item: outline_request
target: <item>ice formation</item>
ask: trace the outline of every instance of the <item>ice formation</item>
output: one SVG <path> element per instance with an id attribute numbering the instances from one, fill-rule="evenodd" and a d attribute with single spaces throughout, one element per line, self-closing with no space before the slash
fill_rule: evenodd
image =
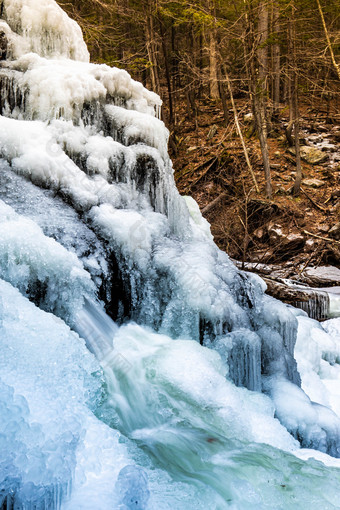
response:
<path id="1" fill-rule="evenodd" d="M 319 325 L 301 313 L 265 295 L 264 283 L 258 277 L 240 272 L 214 244 L 209 227 L 192 198 L 180 196 L 174 184 L 172 166 L 167 153 L 168 131 L 159 119 L 161 100 L 121 70 L 90 64 L 79 27 L 51 0 L 4 0 L 0 27 L 6 43 L 0 68 L 0 417 L 0 509 L 92 509 L 253 509 L 339 509 L 340 405 L 336 387 L 340 363 L 338 319 Z"/>
<path id="2" fill-rule="evenodd" d="M 54 0 L 3 0 L 1 3 L 2 19 L 2 27 L 9 39 L 9 56 L 16 58 L 20 57 L 22 54 L 32 52 L 42 56 L 53 57 L 66 57 L 72 59 L 89 62 L 89 54 L 86 46 L 83 40 L 80 28 L 74 21 L 70 19 Z"/>

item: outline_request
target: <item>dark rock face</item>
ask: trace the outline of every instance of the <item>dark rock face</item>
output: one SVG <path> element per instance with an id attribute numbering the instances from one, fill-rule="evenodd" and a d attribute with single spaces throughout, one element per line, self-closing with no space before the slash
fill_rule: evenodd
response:
<path id="1" fill-rule="evenodd" d="M 0 31 L 0 60 L 6 60 L 7 56 L 8 41 L 6 35 L 4 31 Z"/>

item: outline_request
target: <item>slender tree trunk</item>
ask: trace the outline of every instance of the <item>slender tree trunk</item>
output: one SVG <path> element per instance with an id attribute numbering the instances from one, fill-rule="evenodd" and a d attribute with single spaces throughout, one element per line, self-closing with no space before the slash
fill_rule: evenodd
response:
<path id="1" fill-rule="evenodd" d="M 291 113 L 290 117 L 294 127 L 294 142 L 296 158 L 296 175 L 293 190 L 293 195 L 299 195 L 302 177 L 302 172 L 300 151 L 299 136 L 300 129 L 299 114 L 298 85 L 297 57 L 296 52 L 296 28 L 295 5 L 292 5 L 292 14 L 289 23 L 289 42 L 288 46 L 290 50 L 291 60 L 291 67 L 290 71 L 291 75 L 291 85 L 290 89 L 291 93 L 291 98 L 290 102 L 291 106 Z"/>
<path id="2" fill-rule="evenodd" d="M 169 109 L 169 121 L 172 125 L 174 120 L 173 111 L 173 98 L 172 93 L 171 80 L 169 62 L 167 47 L 166 43 L 166 39 L 164 27 L 162 22 L 160 19 L 159 23 L 161 39 L 163 55 L 164 58 L 165 70 L 168 91 Z"/>
<path id="3" fill-rule="evenodd" d="M 266 0 L 260 3 L 259 10 L 258 31 L 259 41 L 257 53 L 258 59 L 258 72 L 260 84 L 263 88 L 263 92 L 265 95 L 267 88 L 268 66 L 268 47 L 267 42 L 269 33 L 268 28 L 268 8 Z"/>
<path id="4" fill-rule="evenodd" d="M 158 70 L 157 50 L 156 37 L 154 26 L 154 2 L 151 0 L 147 0 L 146 5 L 147 12 L 146 13 L 145 33 L 146 37 L 146 46 L 148 55 L 148 59 L 150 63 L 150 75 L 152 88 L 156 93 L 160 93 L 160 84 Z"/>
<path id="5" fill-rule="evenodd" d="M 215 7 L 214 3 L 210 3 L 211 12 L 215 19 L 214 20 L 213 25 L 209 30 L 209 63 L 210 85 L 210 97 L 216 100 L 220 98 L 219 90 L 218 77 L 218 65 L 217 42 L 216 19 Z"/>
<path id="6" fill-rule="evenodd" d="M 210 97 L 213 99 L 219 99 L 218 71 L 217 55 L 216 48 L 216 34 L 210 31 L 209 51 L 209 55 L 210 67 L 209 65 L 210 73 Z"/>
<path id="7" fill-rule="evenodd" d="M 223 67 L 220 62 L 219 68 L 218 79 L 219 87 L 219 91 L 221 99 L 224 116 L 225 125 L 228 126 L 228 125 L 230 121 L 229 111 L 227 101 L 224 85 L 224 84 L 221 78 L 221 70 Z"/>
<path id="8" fill-rule="evenodd" d="M 268 138 L 267 117 L 267 108 L 266 104 L 267 98 L 267 91 L 266 87 L 268 64 L 268 53 L 266 43 L 268 36 L 268 10 L 266 4 L 261 4 L 258 12 L 259 16 L 258 25 L 258 29 L 262 46 L 256 43 L 254 31 L 254 14 L 251 3 L 248 3 L 249 11 L 246 17 L 247 25 L 246 34 L 247 53 L 246 57 L 249 62 L 249 82 L 252 107 L 255 122 L 260 144 L 265 177 L 266 198 L 272 198 L 272 190 L 270 166 L 267 136 Z"/>
<path id="9" fill-rule="evenodd" d="M 279 113 L 280 93 L 280 53 L 280 45 L 278 41 L 279 34 L 280 30 L 279 19 L 279 7 L 276 0 L 274 0 L 272 8 L 272 20 L 273 30 L 275 41 L 272 47 L 272 54 L 273 76 L 272 98 L 273 102 L 273 117 L 277 118 Z"/>

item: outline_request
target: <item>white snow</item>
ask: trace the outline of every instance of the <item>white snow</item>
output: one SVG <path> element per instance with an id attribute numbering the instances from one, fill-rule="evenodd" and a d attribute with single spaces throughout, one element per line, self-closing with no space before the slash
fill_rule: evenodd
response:
<path id="1" fill-rule="evenodd" d="M 69 18 L 66 13 L 62 10 L 54 0 L 3 0 L 4 17 L 13 32 L 19 35 L 13 42 L 13 58 L 17 58 L 25 53 L 34 52 L 42 56 L 55 57 L 63 57 L 87 62 L 89 59 L 89 54 L 86 46 L 84 42 L 81 30 L 78 24 Z"/>
<path id="2" fill-rule="evenodd" d="M 22 72 L 18 85 L 22 90 L 28 89 L 28 103 L 23 114 L 28 119 L 50 120 L 61 117 L 65 119 L 79 119 L 84 103 L 88 104 L 97 101 L 103 104 L 111 97 L 124 104 L 126 108 L 154 116 L 158 107 L 162 104 L 160 98 L 154 93 L 147 90 L 138 82 L 134 81 L 126 71 L 116 68 L 111 68 L 106 65 L 99 65 L 64 59 L 49 59 L 43 58 L 33 53 L 28 53 L 9 64 L 10 68 Z M 147 124 L 141 127 L 142 132 L 148 129 Z M 160 128 L 164 131 L 164 125 L 159 121 Z"/>

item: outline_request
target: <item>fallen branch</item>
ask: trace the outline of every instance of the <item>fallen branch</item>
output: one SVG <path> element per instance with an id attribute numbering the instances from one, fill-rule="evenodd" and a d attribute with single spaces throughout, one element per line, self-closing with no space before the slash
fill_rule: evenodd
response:
<path id="1" fill-rule="evenodd" d="M 340 241 L 338 241 L 334 239 L 328 238 L 314 234 L 305 230 L 303 232 L 307 235 L 311 236 L 318 239 L 328 242 L 334 243 L 336 244 L 340 244 Z"/>
<path id="2" fill-rule="evenodd" d="M 331 41 L 330 39 L 328 30 L 326 24 L 323 12 L 320 2 L 320 0 L 317 0 L 317 3 L 324 30 L 328 48 L 330 53 L 332 62 L 339 79 L 340 81 L 340 68 L 335 59 L 335 57 Z"/>
<path id="3" fill-rule="evenodd" d="M 208 172 L 214 164 L 218 159 L 219 158 L 215 157 L 213 159 L 212 157 L 211 163 L 207 166 L 199 177 L 195 180 L 189 184 L 188 189 L 191 189 L 191 187 L 197 184 Z M 204 165 L 200 165 L 201 169 L 205 167 L 205 163 Z"/>
<path id="4" fill-rule="evenodd" d="M 227 196 L 227 192 L 223 192 L 216 198 L 211 202 L 204 207 L 201 212 L 203 213 L 201 214 L 206 214 L 214 208 L 221 200 Z"/>
<path id="5" fill-rule="evenodd" d="M 326 204 L 330 202 L 331 200 L 338 199 L 340 198 L 340 190 L 337 190 L 333 192 L 330 196 L 324 203 Z"/>
<path id="6" fill-rule="evenodd" d="M 306 196 L 315 207 L 323 212 L 327 212 L 327 208 L 325 208 L 320 205 L 313 200 L 302 187 L 300 187 L 300 191 Z"/>
<path id="7" fill-rule="evenodd" d="M 226 80 L 231 102 L 234 115 L 234 119 L 238 135 L 239 135 L 244 153 L 247 165 L 253 181 L 255 188 L 256 192 L 259 193 L 259 189 L 255 174 L 252 167 L 249 157 L 248 151 L 245 143 L 241 128 L 239 122 L 238 115 L 233 95 L 230 79 L 228 73 L 225 73 Z"/>

